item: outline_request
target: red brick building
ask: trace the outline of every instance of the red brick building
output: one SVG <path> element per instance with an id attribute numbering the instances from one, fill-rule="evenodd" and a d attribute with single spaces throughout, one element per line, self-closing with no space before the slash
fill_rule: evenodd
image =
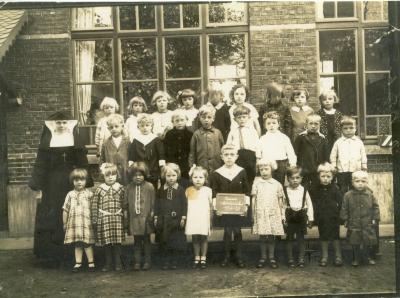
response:
<path id="1" fill-rule="evenodd" d="M 389 38 L 384 36 L 388 29 L 388 1 L 280 2 L 267 2 L 192 4 L 132 4 L 124 3 L 120 6 L 104 7 L 87 7 L 80 4 L 59 4 L 53 7 L 32 4 L 28 7 L 5 5 L 0 11 L 0 25 L 8 19 L 9 29 L 0 28 L 0 72 L 4 78 L 0 124 L 0 155 L 2 167 L 0 179 L 1 228 L 9 231 L 11 236 L 28 235 L 32 234 L 35 200 L 27 185 L 35 158 L 43 121 L 56 110 L 69 109 L 80 122 L 81 132 L 87 134 L 89 149 L 93 141 L 93 127 L 99 102 L 105 96 L 115 97 L 120 103 L 122 113 L 126 116 L 126 105 L 131 97 L 140 94 L 149 102 L 152 94 L 159 89 L 167 90 L 173 95 L 182 88 L 191 88 L 203 95 L 209 85 L 219 85 L 227 92 L 234 83 L 243 82 L 250 86 L 252 103 L 257 106 L 263 102 L 266 83 L 274 81 L 284 84 L 288 99 L 292 89 L 302 85 L 310 91 L 310 104 L 315 110 L 319 109 L 318 95 L 324 88 L 334 88 L 341 99 L 340 109 L 346 114 L 357 116 L 359 134 L 367 146 L 371 186 L 378 196 L 382 209 L 382 223 L 393 223 L 393 211 L 391 149 L 378 144 L 381 136 L 390 134 L 390 90 Z M 11 101 L 20 93 L 24 102 L 19 106 Z"/>

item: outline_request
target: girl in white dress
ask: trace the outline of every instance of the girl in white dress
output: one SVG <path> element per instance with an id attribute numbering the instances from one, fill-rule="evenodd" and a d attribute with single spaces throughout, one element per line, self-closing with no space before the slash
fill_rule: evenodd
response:
<path id="1" fill-rule="evenodd" d="M 192 241 L 194 253 L 194 260 L 192 268 L 194 269 L 199 267 L 202 269 L 206 269 L 206 258 L 208 246 L 208 236 L 210 233 L 210 218 L 212 202 L 212 189 L 204 185 L 208 175 L 206 170 L 199 166 L 194 168 L 190 174 L 190 177 L 194 185 L 186 189 L 186 196 L 188 200 L 187 220 L 185 232 L 188 235 L 192 235 Z"/>
<path id="2" fill-rule="evenodd" d="M 274 269 L 278 267 L 277 263 L 274 256 L 276 236 L 284 235 L 283 221 L 285 217 L 285 211 L 283 201 L 284 195 L 282 185 L 276 180 L 272 178 L 272 172 L 277 169 L 276 161 L 272 160 L 260 159 L 257 164 L 261 177 L 257 177 L 254 182 L 252 187 L 253 213 L 253 234 L 259 235 L 260 243 L 261 257 L 256 267 L 261 268 L 265 266 L 267 245 L 268 245 L 269 261 L 270 267 Z"/>
<path id="3" fill-rule="evenodd" d="M 135 137 L 140 134 L 137 121 L 139 115 L 147 112 L 147 107 L 146 103 L 143 98 L 139 96 L 135 96 L 129 101 L 128 110 L 129 116 L 125 124 L 126 131 L 130 141 L 131 143 Z"/>

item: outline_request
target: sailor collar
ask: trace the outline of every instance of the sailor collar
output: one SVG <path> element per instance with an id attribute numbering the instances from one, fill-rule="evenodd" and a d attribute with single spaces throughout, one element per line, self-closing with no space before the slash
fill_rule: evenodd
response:
<path id="1" fill-rule="evenodd" d="M 139 134 L 136 136 L 135 136 L 134 140 L 136 140 L 141 143 L 145 146 L 158 137 L 155 134 L 151 133 L 146 135 L 140 134 Z"/>
<path id="2" fill-rule="evenodd" d="M 216 172 L 220 174 L 222 176 L 231 181 L 244 169 L 236 164 L 234 164 L 231 168 L 227 168 L 225 165 L 216 170 Z"/>
<path id="3" fill-rule="evenodd" d="M 298 135 L 308 135 L 308 131 L 306 130 L 302 132 Z M 318 135 L 321 137 L 325 138 L 325 136 L 321 133 L 318 131 Z"/>

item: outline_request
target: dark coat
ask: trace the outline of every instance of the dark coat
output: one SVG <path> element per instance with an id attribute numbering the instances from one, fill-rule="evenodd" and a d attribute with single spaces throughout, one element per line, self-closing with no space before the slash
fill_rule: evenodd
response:
<path id="1" fill-rule="evenodd" d="M 377 241 L 375 229 L 374 225 L 372 223 L 373 220 L 378 221 L 380 220 L 379 206 L 377 201 L 371 190 L 367 189 L 363 191 L 353 189 L 344 194 L 343 202 L 340 214 L 341 218 L 345 223 L 348 229 L 348 237 L 350 244 L 355 245 L 365 244 L 366 245 L 374 245 Z"/>
<path id="2" fill-rule="evenodd" d="M 190 142 L 193 135 L 191 131 L 186 128 L 181 130 L 174 128 L 168 131 L 164 139 L 164 145 L 166 160 L 166 162 L 170 162 L 178 164 L 180 168 L 182 177 L 189 178 L 188 171 L 189 173 L 189 164 Z"/>
<path id="3" fill-rule="evenodd" d="M 126 137 L 122 137 L 122 139 L 119 147 L 117 148 L 114 143 L 111 136 L 103 143 L 101 152 L 100 161 L 102 163 L 106 162 L 115 164 L 117 166 L 118 174 L 118 180 L 121 184 L 125 185 L 129 182 L 127 177 L 128 159 L 128 151 L 130 144 L 130 140 Z"/>
<path id="4" fill-rule="evenodd" d="M 330 133 L 328 131 L 328 120 L 329 116 L 322 107 L 317 113 L 321 118 L 320 128 L 320 132 L 327 138 L 327 140 L 329 147 L 329 152 L 333 146 L 334 143 L 337 139 L 341 137 L 341 122 L 343 115 L 340 111 L 336 110 L 334 114 L 333 113 L 334 119 L 334 131 Z M 328 136 L 332 135 L 333 137 L 332 139 L 328 137 Z"/>
<path id="5" fill-rule="evenodd" d="M 264 126 L 264 121 L 263 117 L 265 113 L 273 111 L 275 111 L 279 114 L 280 118 L 280 131 L 290 137 L 292 133 L 291 131 L 292 129 L 292 118 L 290 112 L 289 107 L 280 101 L 276 104 L 272 104 L 268 102 L 264 103 L 260 108 L 259 113 L 259 121 L 261 129 L 263 135 L 265 134 L 266 130 Z"/>

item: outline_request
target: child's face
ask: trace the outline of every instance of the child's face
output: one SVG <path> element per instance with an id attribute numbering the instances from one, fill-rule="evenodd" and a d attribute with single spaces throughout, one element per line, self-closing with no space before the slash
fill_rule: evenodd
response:
<path id="1" fill-rule="evenodd" d="M 360 191 L 365 190 L 368 184 L 367 180 L 364 178 L 355 178 L 352 180 L 352 184 L 355 189 Z"/>
<path id="2" fill-rule="evenodd" d="M 246 92 L 244 88 L 239 88 L 235 90 L 233 95 L 234 99 L 234 102 L 238 105 L 240 105 L 244 103 L 246 99 Z"/>
<path id="3" fill-rule="evenodd" d="M 112 123 L 108 124 L 108 129 L 113 137 L 119 137 L 122 133 L 124 125 L 125 124 L 121 123 L 115 122 L 116 123 Z"/>
<path id="4" fill-rule="evenodd" d="M 205 177 L 203 172 L 199 171 L 195 171 L 192 176 L 192 180 L 193 184 L 196 188 L 199 188 L 205 184 Z"/>
<path id="5" fill-rule="evenodd" d="M 178 176 L 176 172 L 174 171 L 167 171 L 165 174 L 166 183 L 171 186 L 175 184 L 177 182 Z"/>
<path id="6" fill-rule="evenodd" d="M 161 97 L 157 99 L 156 104 L 158 112 L 163 112 L 167 111 L 168 103 L 168 99 L 165 97 Z"/>
<path id="7" fill-rule="evenodd" d="M 86 179 L 79 178 L 75 178 L 73 181 L 74 187 L 75 190 L 79 191 L 84 189 L 86 184 Z"/>
<path id="8" fill-rule="evenodd" d="M 288 177 L 289 185 L 293 188 L 297 188 L 300 184 L 302 180 L 302 176 L 298 173 L 297 173 L 295 174 L 294 174 L 290 177 Z"/>
<path id="9" fill-rule="evenodd" d="M 307 98 L 305 93 L 303 92 L 300 93 L 300 94 L 294 97 L 295 104 L 299 107 L 303 107 L 307 102 Z"/>
<path id="10" fill-rule="evenodd" d="M 260 174 L 263 179 L 268 179 L 272 177 L 272 168 L 269 166 L 267 166 L 263 165 L 265 166 L 260 166 L 259 168 Z"/>
<path id="11" fill-rule="evenodd" d="M 207 113 L 206 114 L 202 114 L 200 117 L 200 121 L 202 125 L 203 128 L 207 129 L 211 128 L 213 121 L 214 123 L 214 118 L 211 114 Z"/>
<path id="12" fill-rule="evenodd" d="M 112 185 L 116 182 L 117 178 L 117 174 L 116 173 L 114 174 L 110 173 L 112 174 L 105 175 L 104 178 L 106 184 L 108 185 Z"/>
<path id="13" fill-rule="evenodd" d="M 138 172 L 135 173 L 132 177 L 132 182 L 137 185 L 139 185 L 144 182 L 144 177 L 143 173 L 142 173 L 138 171 Z"/>
<path id="14" fill-rule="evenodd" d="M 320 128 L 320 121 L 318 120 L 312 119 L 308 119 L 306 125 L 307 131 L 313 133 L 318 133 Z"/>
<path id="15" fill-rule="evenodd" d="M 132 112 L 135 116 L 141 113 L 143 113 L 143 105 L 141 103 L 135 102 L 134 104 L 133 102 L 132 108 Z"/>
<path id="16" fill-rule="evenodd" d="M 275 132 L 279 130 L 279 123 L 277 119 L 267 118 L 265 121 L 265 128 L 266 128 L 268 132 Z"/>
<path id="17" fill-rule="evenodd" d="M 110 105 L 104 105 L 103 107 L 103 111 L 106 117 L 107 116 L 108 116 L 114 113 L 115 113 L 115 107 Z"/>
<path id="18" fill-rule="evenodd" d="M 238 123 L 239 127 L 244 127 L 247 123 L 249 119 L 250 118 L 248 114 L 243 114 L 245 115 L 239 115 L 235 117 L 235 121 Z"/>
<path id="19" fill-rule="evenodd" d="M 138 124 L 138 128 L 140 132 L 144 135 L 147 135 L 151 133 L 153 125 L 151 123 L 145 122 L 141 122 L 143 123 Z"/>
<path id="20" fill-rule="evenodd" d="M 182 103 L 185 109 L 191 109 L 193 107 L 194 101 L 193 97 L 186 97 L 182 98 Z"/>
<path id="21" fill-rule="evenodd" d="M 222 100 L 223 102 L 223 94 L 219 92 L 213 92 L 210 97 L 209 99 L 212 105 L 214 106 L 218 105 Z"/>
<path id="22" fill-rule="evenodd" d="M 68 125 L 68 121 L 66 120 L 58 120 L 56 121 L 55 122 L 55 131 L 58 133 L 63 133 L 67 131 L 68 130 L 67 123 Z"/>
<path id="23" fill-rule="evenodd" d="M 185 128 L 187 121 L 186 117 L 180 115 L 175 117 L 174 117 L 172 122 L 174 127 L 179 130 L 181 130 Z"/>
<path id="24" fill-rule="evenodd" d="M 323 108 L 326 108 L 324 109 L 329 110 L 333 109 L 334 103 L 334 96 L 330 95 L 328 95 L 328 97 L 327 95 L 323 101 L 322 99 L 322 104 Z"/>
<path id="25" fill-rule="evenodd" d="M 349 138 L 354 136 L 356 131 L 356 129 L 354 125 L 344 125 L 342 128 L 342 133 L 344 137 Z"/>
<path id="26" fill-rule="evenodd" d="M 221 155 L 221 158 L 223 161 L 225 165 L 229 167 L 234 165 L 238 157 L 237 151 L 228 149 L 229 150 L 225 150 Z"/>
<path id="27" fill-rule="evenodd" d="M 320 180 L 320 183 L 323 185 L 327 185 L 331 184 L 333 178 L 333 174 L 330 172 L 320 172 L 319 176 Z"/>

